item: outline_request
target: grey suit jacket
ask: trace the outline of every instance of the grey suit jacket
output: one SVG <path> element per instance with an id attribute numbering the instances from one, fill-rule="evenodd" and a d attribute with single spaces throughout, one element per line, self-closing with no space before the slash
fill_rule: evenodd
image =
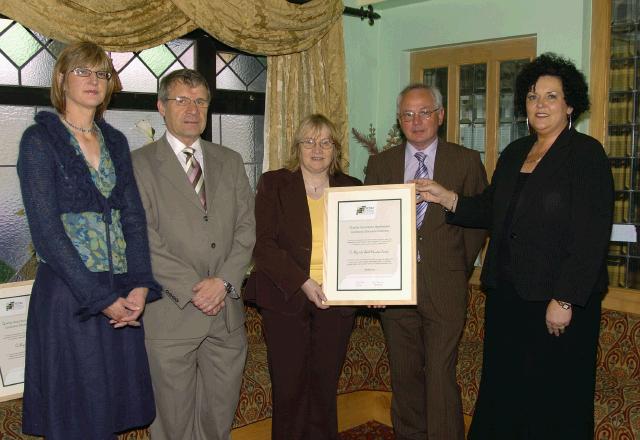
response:
<path id="1" fill-rule="evenodd" d="M 432 202 L 427 209 L 423 223 L 417 234 L 417 247 L 422 259 L 421 269 L 432 293 L 445 296 L 458 294 L 454 286 L 465 285 L 473 269 L 473 264 L 486 237 L 486 231 L 482 229 L 463 228 L 447 224 L 443 207 Z M 486 173 L 478 152 L 463 147 L 459 145 L 439 140 L 434 167 L 434 180 L 461 195 L 474 195 L 481 192 L 487 185 Z M 365 185 L 404 183 L 405 155 L 405 145 L 401 145 L 372 156 L 368 161 Z M 424 292 L 418 291 L 418 308 L 424 301 Z M 467 294 L 464 288 L 461 293 Z"/>
<path id="2" fill-rule="evenodd" d="M 205 315 L 191 303 L 193 285 L 206 277 L 219 277 L 231 283 L 238 292 L 250 261 L 255 240 L 254 199 L 240 155 L 225 147 L 201 140 L 204 159 L 205 186 L 208 212 L 204 211 L 191 184 L 164 135 L 160 140 L 145 146 L 132 154 L 135 175 L 146 214 L 153 275 L 163 287 L 163 298 L 146 307 L 144 318 L 146 337 L 152 339 L 177 339 L 196 338 L 206 334 L 213 318 Z M 244 311 L 242 300 L 227 297 L 223 311 L 228 332 L 244 324 Z"/>

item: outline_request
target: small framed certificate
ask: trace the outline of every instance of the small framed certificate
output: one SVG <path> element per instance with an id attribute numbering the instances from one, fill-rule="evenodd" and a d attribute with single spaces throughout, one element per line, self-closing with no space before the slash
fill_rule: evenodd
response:
<path id="1" fill-rule="evenodd" d="M 416 196 L 414 184 L 367 186 L 329 188 L 325 190 L 324 268 L 323 289 L 330 305 L 416 305 Z"/>
<path id="2" fill-rule="evenodd" d="M 22 397 L 24 381 L 26 334 L 26 327 L 29 303 L 33 281 L 10 283 L 0 285 L 0 401 L 6 401 Z"/>

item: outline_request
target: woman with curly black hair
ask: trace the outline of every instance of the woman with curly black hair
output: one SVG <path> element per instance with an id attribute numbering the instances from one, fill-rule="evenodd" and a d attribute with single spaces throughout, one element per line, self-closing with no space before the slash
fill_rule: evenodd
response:
<path id="1" fill-rule="evenodd" d="M 606 258 L 612 220 L 613 200 L 613 181 L 608 159 L 599 141 L 574 130 L 575 120 L 589 108 L 586 79 L 569 60 L 550 53 L 540 56 L 524 67 L 517 79 L 516 106 L 521 114 L 526 114 L 531 134 L 510 144 L 501 155 L 489 187 L 477 197 L 462 197 L 427 179 L 416 183 L 422 199 L 440 204 L 449 211 L 448 220 L 452 224 L 490 229 L 491 238 L 483 266 L 481 281 L 487 293 L 483 366 L 480 389 L 468 439 L 507 440 L 584 440 L 593 439 L 595 371 L 601 301 L 608 284 Z"/>

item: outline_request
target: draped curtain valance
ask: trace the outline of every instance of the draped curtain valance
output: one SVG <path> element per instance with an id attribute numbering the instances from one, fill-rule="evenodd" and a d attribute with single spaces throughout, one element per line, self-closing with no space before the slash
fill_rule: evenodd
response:
<path id="1" fill-rule="evenodd" d="M 1 13 L 42 34 L 63 42 L 80 41 L 92 41 L 111 51 L 137 51 L 156 46 L 184 35 L 194 29 L 201 28 L 225 44 L 247 52 L 268 56 L 268 74 L 267 97 L 265 151 L 269 169 L 282 166 L 292 133 L 300 118 L 311 112 L 323 112 L 338 125 L 343 144 L 347 145 L 346 97 L 344 51 L 341 16 L 343 9 L 342 0 L 313 0 L 303 5 L 295 5 L 282 0 L 32 0 L 0 0 Z"/>

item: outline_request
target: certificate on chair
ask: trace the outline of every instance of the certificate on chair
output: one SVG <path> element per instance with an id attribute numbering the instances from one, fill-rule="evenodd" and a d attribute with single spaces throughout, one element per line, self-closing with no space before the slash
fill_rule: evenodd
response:
<path id="1" fill-rule="evenodd" d="M 26 325 L 29 302 L 33 280 L 28 282 L 8 283 L 0 286 L 0 402 L 21 397 L 23 392 L 25 360 Z"/>
<path id="2" fill-rule="evenodd" d="M 329 188 L 325 190 L 324 269 L 323 290 L 330 305 L 416 305 L 416 225 L 415 184 L 387 185 Z"/>

